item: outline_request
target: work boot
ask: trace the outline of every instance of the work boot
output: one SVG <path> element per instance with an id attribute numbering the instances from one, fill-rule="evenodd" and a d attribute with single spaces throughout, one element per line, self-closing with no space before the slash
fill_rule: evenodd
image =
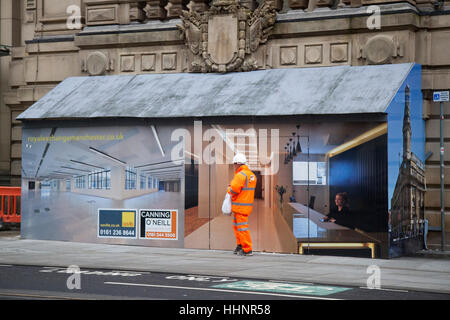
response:
<path id="1" fill-rule="evenodd" d="M 235 254 L 237 254 L 242 251 L 242 246 L 241 245 L 237 245 L 237 246 L 233 252 Z"/>
<path id="2" fill-rule="evenodd" d="M 251 249 L 250 251 L 246 252 L 242 250 L 241 250 L 238 254 L 242 256 L 253 256 L 253 253 Z"/>

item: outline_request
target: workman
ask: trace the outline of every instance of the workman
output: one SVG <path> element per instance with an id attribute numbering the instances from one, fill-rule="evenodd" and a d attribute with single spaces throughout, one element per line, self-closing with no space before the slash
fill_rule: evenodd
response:
<path id="1" fill-rule="evenodd" d="M 252 244 L 248 224 L 248 217 L 252 211 L 253 207 L 254 197 L 257 180 L 255 174 L 250 170 L 246 164 L 247 162 L 245 155 L 238 152 L 233 159 L 235 173 L 234 177 L 229 186 L 227 192 L 231 195 L 233 219 L 233 227 L 235 234 L 237 246 L 233 253 L 236 254 L 246 256 L 253 255 L 252 248 Z"/>

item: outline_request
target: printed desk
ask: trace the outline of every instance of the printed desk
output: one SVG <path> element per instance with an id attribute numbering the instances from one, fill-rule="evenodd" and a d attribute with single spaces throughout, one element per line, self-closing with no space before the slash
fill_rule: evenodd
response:
<path id="1" fill-rule="evenodd" d="M 357 229 L 353 229 L 330 222 L 326 222 L 320 221 L 327 216 L 300 203 L 288 203 L 297 212 L 293 218 L 308 219 L 308 237 L 297 237 L 299 248 L 299 254 L 304 254 L 305 248 L 310 249 L 370 249 L 372 258 L 375 258 L 375 251 L 376 243 L 379 243 L 380 241 L 364 232 Z M 311 226 L 313 226 L 313 232 L 311 232 Z"/>

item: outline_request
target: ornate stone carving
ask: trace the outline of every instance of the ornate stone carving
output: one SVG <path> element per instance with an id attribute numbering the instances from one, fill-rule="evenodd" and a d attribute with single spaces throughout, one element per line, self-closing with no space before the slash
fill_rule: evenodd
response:
<path id="1" fill-rule="evenodd" d="M 289 8 L 294 9 L 307 9 L 309 4 L 309 0 L 288 0 L 288 2 Z"/>
<path id="2" fill-rule="evenodd" d="M 141 58 L 141 70 L 144 71 L 155 71 L 156 58 L 156 54 L 143 54 Z"/>
<path id="3" fill-rule="evenodd" d="M 280 47 L 280 65 L 296 65 L 297 63 L 297 46 L 291 46 L 287 47 Z"/>
<path id="4" fill-rule="evenodd" d="M 258 4 L 256 0 L 240 0 L 239 2 L 241 6 L 250 10 L 255 10 L 257 8 Z"/>
<path id="5" fill-rule="evenodd" d="M 383 35 L 378 35 L 369 39 L 365 45 L 363 51 L 363 58 L 366 58 L 369 64 L 383 64 L 390 63 L 392 58 L 396 56 L 396 48 L 393 40 L 391 37 Z"/>
<path id="6" fill-rule="evenodd" d="M 330 58 L 331 62 L 336 63 L 347 62 L 348 60 L 348 43 L 336 43 L 330 45 Z"/>
<path id="7" fill-rule="evenodd" d="M 305 59 L 305 64 L 318 64 L 322 63 L 323 52 L 322 54 L 323 47 L 322 44 L 318 44 L 320 45 L 306 45 L 305 48 L 305 55 L 304 53 Z"/>
<path id="8" fill-rule="evenodd" d="M 166 0 L 151 0 L 147 2 L 147 6 L 143 9 L 146 13 L 147 18 L 150 20 L 158 20 L 156 19 L 162 20 L 166 18 L 167 14 L 165 7 L 166 6 L 168 1 Z"/>
<path id="9" fill-rule="evenodd" d="M 24 14 L 25 22 L 28 23 L 35 23 L 36 19 L 36 11 L 32 11 L 29 10 L 25 11 L 25 16 Z"/>
<path id="10" fill-rule="evenodd" d="M 117 13 L 118 9 L 118 5 L 107 5 L 109 6 L 88 7 L 87 10 L 87 24 L 90 25 L 94 25 L 108 23 L 118 23 Z"/>
<path id="11" fill-rule="evenodd" d="M 26 0 L 25 3 L 25 8 L 26 10 L 24 15 L 24 19 L 26 23 L 35 23 L 36 19 L 36 0 Z"/>
<path id="12" fill-rule="evenodd" d="M 120 58 L 120 71 L 123 72 L 134 72 L 135 70 L 135 55 L 121 55 Z"/>
<path id="13" fill-rule="evenodd" d="M 168 0 L 169 3 L 167 7 L 167 17 L 170 18 L 178 18 L 181 14 L 182 11 L 187 9 L 186 5 L 187 5 L 189 1 L 183 0 Z"/>
<path id="14" fill-rule="evenodd" d="M 36 9 L 36 0 L 26 0 L 25 4 L 26 10 L 32 10 Z"/>
<path id="15" fill-rule="evenodd" d="M 229 0 L 215 0 L 208 11 L 203 12 L 189 11 L 182 11 L 182 25 L 177 25 L 188 48 L 190 65 L 189 72 L 217 72 L 248 71 L 257 69 L 257 64 L 252 55 L 258 48 L 260 44 L 266 43 L 275 22 L 276 11 L 273 5 L 273 1 L 265 0 L 253 11 L 241 6 L 237 1 Z"/>
<path id="16" fill-rule="evenodd" d="M 192 11 L 201 12 L 208 10 L 209 6 L 209 0 L 192 0 L 190 3 L 191 9 Z"/>
<path id="17" fill-rule="evenodd" d="M 145 20 L 146 14 L 144 10 L 146 3 L 144 2 L 133 2 L 129 4 L 130 8 L 129 7 L 130 21 L 137 21 L 142 22 Z"/>
<path id="18" fill-rule="evenodd" d="M 89 75 L 93 76 L 104 75 L 106 72 L 108 68 L 108 60 L 107 56 L 103 53 L 98 51 L 90 53 L 87 57 L 86 62 L 86 66 L 85 68 Z"/>
<path id="19" fill-rule="evenodd" d="M 335 0 L 317 0 L 316 5 L 318 7 L 331 7 L 333 5 L 334 1 Z"/>
<path id="20" fill-rule="evenodd" d="M 177 53 L 162 53 L 161 65 L 161 69 L 164 70 L 176 70 L 177 66 Z"/>

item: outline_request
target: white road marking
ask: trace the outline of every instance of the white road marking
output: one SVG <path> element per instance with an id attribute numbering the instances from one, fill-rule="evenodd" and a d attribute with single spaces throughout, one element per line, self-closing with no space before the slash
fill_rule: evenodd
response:
<path id="1" fill-rule="evenodd" d="M 149 272 L 123 271 L 119 270 L 103 271 L 87 269 L 88 270 L 80 270 L 80 274 L 87 275 L 91 275 L 114 276 L 128 276 L 128 277 L 145 275 L 152 274 Z M 54 273 L 52 272 L 61 273 L 73 273 L 70 269 L 61 267 L 48 267 L 44 266 L 43 269 L 39 270 L 39 272 L 46 273 Z"/>
<path id="2" fill-rule="evenodd" d="M 231 282 L 240 281 L 237 279 L 231 279 L 227 277 L 219 276 L 213 276 L 193 275 L 170 275 L 165 277 L 166 279 L 175 280 L 185 280 L 192 281 L 207 282 L 218 283 Z"/>
<path id="3" fill-rule="evenodd" d="M 59 296 L 55 295 L 55 296 L 46 295 L 30 294 L 20 293 L 16 293 L 0 292 L 0 296 L 11 296 L 15 297 L 34 298 L 41 298 L 52 299 L 71 300 L 89 300 L 85 298 L 79 298 L 63 296 Z"/>
<path id="4" fill-rule="evenodd" d="M 407 293 L 410 291 L 398 289 L 393 289 L 377 288 L 363 287 L 359 287 L 362 289 L 375 290 L 385 291 L 400 292 Z"/>
<path id="5" fill-rule="evenodd" d="M 0 265 L 0 267 L 12 267 L 12 265 Z"/>
<path id="6" fill-rule="evenodd" d="M 286 297 L 304 299 L 330 300 L 343 300 L 341 299 L 331 298 L 317 297 L 311 296 L 291 295 L 274 293 L 262 292 L 245 291 L 220 289 L 212 288 L 199 288 L 189 287 L 175 286 L 159 285 L 145 284 L 133 283 L 111 282 L 104 282 L 104 284 L 114 285 L 131 286 L 153 287 L 173 289 L 191 290 L 208 291 L 222 292 L 233 293 L 252 294 L 257 295 L 266 295 L 273 296 Z"/>
<path id="7" fill-rule="evenodd" d="M 288 284 L 290 283 L 306 285 L 314 285 L 314 283 L 304 282 L 298 281 L 292 280 L 294 281 L 282 280 L 268 280 L 269 282 L 284 283 L 288 283 Z"/>

